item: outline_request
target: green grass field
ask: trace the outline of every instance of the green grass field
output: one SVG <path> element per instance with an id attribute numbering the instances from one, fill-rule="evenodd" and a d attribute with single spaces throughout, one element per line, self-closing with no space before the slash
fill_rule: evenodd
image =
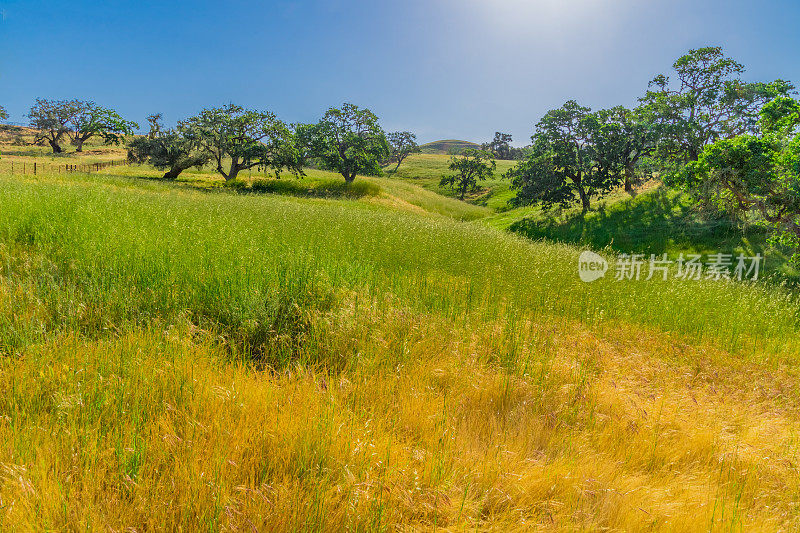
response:
<path id="1" fill-rule="evenodd" d="M 401 179 L 435 192 L 441 196 L 457 197 L 456 193 L 447 188 L 440 185 L 441 178 L 449 172 L 450 156 L 438 154 L 416 154 L 411 156 L 401 165 L 396 173 L 390 174 L 391 177 Z M 478 190 L 468 195 L 467 202 L 486 207 L 493 211 L 502 211 L 507 209 L 506 203 L 513 195 L 509 188 L 509 184 L 507 180 L 502 179 L 501 175 L 513 166 L 516 162 L 498 160 L 495 178 L 481 182 Z"/>
<path id="2" fill-rule="evenodd" d="M 393 177 L 358 178 L 351 188 L 331 173 L 310 169 L 302 180 L 247 174 L 237 186 L 226 186 L 207 169 L 189 171 L 176 184 L 158 181 L 159 171 L 143 166 L 117 167 L 97 173 L 0 174 L 0 528 L 23 530 L 131 529 L 238 530 L 539 530 L 770 531 L 799 528 L 797 466 L 800 394 L 798 300 L 792 289 L 772 283 L 578 280 L 576 259 L 584 246 L 676 251 L 686 245 L 706 249 L 725 239 L 712 228 L 693 236 L 676 196 L 651 191 L 630 201 L 616 195 L 580 225 L 569 217 L 548 222 L 537 209 L 505 210 L 506 182 L 490 182 L 466 203 L 442 194 L 437 183 L 448 157 L 418 154 Z M 95 154 L 61 158 L 116 157 L 120 152 L 98 148 Z M 536 240 L 499 229 L 508 225 Z M 626 232 L 634 224 L 649 231 Z"/>

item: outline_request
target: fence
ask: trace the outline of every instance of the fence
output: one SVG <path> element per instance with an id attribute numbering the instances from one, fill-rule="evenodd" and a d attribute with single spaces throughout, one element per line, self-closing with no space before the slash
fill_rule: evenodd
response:
<path id="1" fill-rule="evenodd" d="M 31 175 L 35 175 L 41 173 L 60 173 L 81 172 L 85 173 L 96 172 L 112 167 L 121 166 L 126 166 L 130 163 L 125 159 L 120 160 L 116 160 L 92 163 L 68 163 L 62 164 L 25 161 L 0 161 L 0 171 L 12 174 Z"/>

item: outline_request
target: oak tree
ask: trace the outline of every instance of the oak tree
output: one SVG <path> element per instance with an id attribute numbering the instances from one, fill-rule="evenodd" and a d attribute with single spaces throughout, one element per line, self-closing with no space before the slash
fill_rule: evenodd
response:
<path id="1" fill-rule="evenodd" d="M 161 113 L 154 113 L 146 117 L 149 127 L 148 137 L 152 139 L 160 135 L 163 130 L 163 126 L 162 122 L 163 116 Z"/>
<path id="2" fill-rule="evenodd" d="M 158 117 L 151 115 L 148 119 L 152 118 L 150 135 L 134 138 L 129 144 L 129 160 L 133 163 L 148 163 L 161 170 L 167 169 L 162 179 L 173 180 L 177 179 L 182 172 L 192 167 L 201 167 L 209 162 L 210 156 L 206 151 L 201 150 L 196 141 L 189 138 L 180 130 L 164 130 Z"/>
<path id="3" fill-rule="evenodd" d="M 657 148 L 661 133 L 661 129 L 650 112 L 644 108 L 628 109 L 622 106 L 618 106 L 611 109 L 596 112 L 601 125 L 594 137 L 598 145 L 600 157 L 607 157 L 605 163 L 610 167 L 612 172 L 623 175 L 624 190 L 633 196 L 634 186 L 640 184 L 644 179 L 652 174 L 652 167 L 643 165 L 644 160 L 653 155 Z"/>
<path id="4" fill-rule="evenodd" d="M 500 132 L 496 132 L 492 141 L 483 145 L 483 148 L 493 153 L 497 159 L 504 160 L 509 160 L 513 158 L 513 150 L 510 144 L 513 139 L 512 135 Z"/>
<path id="5" fill-rule="evenodd" d="M 339 172 L 347 183 L 352 183 L 358 174 L 369 175 L 379 175 L 381 171 L 380 162 L 385 160 L 389 153 L 388 142 L 375 114 L 367 109 L 346 102 L 341 108 L 330 108 L 318 123 L 303 129 L 302 144 L 308 147 L 309 154 L 320 162 L 321 166 L 325 169 Z"/>
<path id="6" fill-rule="evenodd" d="M 706 47 L 691 50 L 673 63 L 674 79 L 661 73 L 650 82 L 650 89 L 641 100 L 643 106 L 656 116 L 663 127 L 663 137 L 659 145 L 661 156 L 669 170 L 673 171 L 688 162 L 697 160 L 704 146 L 717 140 L 747 133 L 754 133 L 758 120 L 758 112 L 765 103 L 777 96 L 788 95 L 794 88 L 792 84 L 781 79 L 768 83 L 753 83 L 741 81 L 741 76 L 745 70 L 743 65 L 725 55 L 721 47 Z"/>
<path id="7" fill-rule="evenodd" d="M 581 106 L 571 99 L 560 108 L 547 112 L 537 125 L 528 157 L 505 174 L 511 181 L 511 189 L 517 191 L 516 197 L 510 201 L 514 205 L 542 204 L 546 209 L 553 206 L 568 207 L 578 201 L 584 214 L 591 208 L 591 198 L 603 196 L 620 184 L 621 173 L 617 172 L 619 159 L 619 143 L 609 137 L 610 128 L 604 128 L 603 115 L 591 113 L 591 108 Z"/>
<path id="8" fill-rule="evenodd" d="M 70 133 L 74 119 L 81 109 L 81 102 L 77 100 L 50 100 L 37 98 L 28 115 L 30 119 L 30 126 L 38 131 L 34 140 L 36 144 L 47 142 L 55 153 L 62 153 L 61 140 Z"/>
<path id="9" fill-rule="evenodd" d="M 395 132 L 390 133 L 386 136 L 389 148 L 390 161 L 398 163 L 392 172 L 396 173 L 403 161 L 411 154 L 419 152 L 420 148 L 417 143 L 415 134 L 407 131 Z"/>
<path id="10" fill-rule="evenodd" d="M 449 169 L 452 173 L 444 176 L 441 180 L 440 185 L 449 187 L 459 193 L 460 200 L 464 200 L 466 192 L 477 190 L 478 182 L 491 178 L 496 170 L 496 162 L 493 154 L 487 151 L 475 149 L 465 149 L 460 156 L 452 156 L 449 165 Z"/>
<path id="11" fill-rule="evenodd" d="M 761 115 L 760 127 L 761 131 L 758 135 L 746 134 L 727 139 L 720 139 L 704 147 L 697 160 L 686 165 L 675 180 L 704 207 L 721 211 L 734 216 L 744 215 L 753 216 L 772 230 L 772 242 L 790 246 L 794 251 L 794 259 L 800 262 L 800 133 L 800 102 L 783 96 L 766 105 Z"/>
<path id="12" fill-rule="evenodd" d="M 93 137 L 97 136 L 102 137 L 105 144 L 119 144 L 126 135 L 132 135 L 139 125 L 134 122 L 125 120 L 115 111 L 98 105 L 93 102 L 86 102 L 76 101 L 77 108 L 70 122 L 71 129 L 68 133 L 77 152 L 82 152 L 84 143 Z"/>
<path id="13" fill-rule="evenodd" d="M 294 143 L 294 137 L 290 128 L 273 114 L 269 112 L 246 109 L 237 105 L 229 104 L 222 107 L 206 109 L 179 124 L 178 129 L 186 138 L 206 153 L 218 172 L 228 181 L 235 180 L 241 171 L 256 168 L 270 168 L 278 175 L 284 168 L 297 174 L 302 172 L 299 153 Z"/>

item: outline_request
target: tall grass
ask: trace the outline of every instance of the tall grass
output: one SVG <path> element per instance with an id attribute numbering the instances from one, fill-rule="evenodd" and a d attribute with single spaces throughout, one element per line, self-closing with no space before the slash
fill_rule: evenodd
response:
<path id="1" fill-rule="evenodd" d="M 34 185 L 5 180 L 0 191 L 0 237 L 7 250 L 23 247 L 38 259 L 20 266 L 7 257 L 4 267 L 15 280 L 21 267 L 35 270 L 20 281 L 35 284 L 24 293 L 47 307 L 40 332 L 73 326 L 88 331 L 103 327 L 99 322 L 140 325 L 155 317 L 168 321 L 184 311 L 234 327 L 256 319 L 253 309 L 261 309 L 268 293 L 289 278 L 323 280 L 332 287 L 394 294 L 425 312 L 435 310 L 459 317 L 480 302 L 489 302 L 486 312 L 489 319 L 505 316 L 508 305 L 542 316 L 563 316 L 589 322 L 617 320 L 650 326 L 696 338 L 713 338 L 732 349 L 745 345 L 775 354 L 794 349 L 797 330 L 797 303 L 790 293 L 757 285 L 711 282 L 616 282 L 609 278 L 589 285 L 581 283 L 576 274 L 578 250 L 569 246 L 530 242 L 475 225 L 394 212 L 360 209 L 337 203 L 320 204 L 274 197 L 238 197 L 229 195 L 165 194 L 38 183 Z M 84 305 L 88 311 L 78 317 L 68 306 Z M 3 345 L 10 345 L 9 333 L 3 333 Z"/>
<path id="2" fill-rule="evenodd" d="M 730 531 L 798 528 L 796 462 L 799 415 L 797 302 L 790 292 L 757 283 L 578 281 L 578 247 L 527 240 L 453 218 L 383 208 L 379 197 L 348 201 L 199 190 L 152 181 L 118 178 L 45 176 L 25 180 L 0 175 L 0 353 L 0 492 L 0 529 L 43 530 L 370 530 L 418 529 Z"/>

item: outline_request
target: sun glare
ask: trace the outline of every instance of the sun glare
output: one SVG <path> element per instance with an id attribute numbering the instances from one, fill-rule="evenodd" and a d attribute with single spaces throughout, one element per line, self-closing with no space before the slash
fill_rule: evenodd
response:
<path id="1" fill-rule="evenodd" d="M 499 28 L 504 30 L 516 28 L 532 27 L 545 28 L 552 25 L 559 25 L 568 19 L 579 21 L 594 15 L 603 10 L 618 7 L 628 0 L 494 0 L 487 2 L 479 0 L 474 0 L 475 9 L 480 11 L 480 15 L 491 21 Z"/>

